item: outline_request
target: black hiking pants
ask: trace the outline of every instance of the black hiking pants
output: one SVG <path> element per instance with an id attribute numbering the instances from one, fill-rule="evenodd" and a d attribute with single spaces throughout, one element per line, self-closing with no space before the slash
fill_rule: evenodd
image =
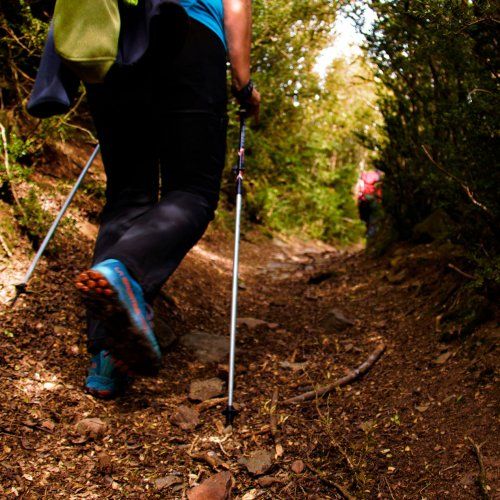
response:
<path id="1" fill-rule="evenodd" d="M 149 54 L 133 69 L 111 71 L 105 83 L 87 86 L 89 104 L 97 131 L 107 179 L 106 203 L 101 215 L 101 224 L 95 247 L 93 264 L 108 259 L 120 259 L 142 287 L 147 301 L 151 303 L 159 290 L 187 253 L 202 236 L 214 214 L 218 201 L 226 147 L 226 56 L 223 44 L 214 32 L 200 23 L 190 20 L 187 38 L 183 46 L 173 54 Z M 106 332 L 98 321 L 89 316 L 88 345 L 91 354 L 102 350 Z"/>

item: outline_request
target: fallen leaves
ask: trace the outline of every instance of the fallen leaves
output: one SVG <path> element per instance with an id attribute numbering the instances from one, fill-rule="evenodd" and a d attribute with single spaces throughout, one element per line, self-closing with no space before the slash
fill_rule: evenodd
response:
<path id="1" fill-rule="evenodd" d="M 216 292 L 208 297 L 196 297 L 197 282 L 180 289 L 177 299 L 193 297 L 193 302 L 185 301 L 186 332 L 193 332 L 191 345 L 181 340 L 184 349 L 193 351 L 193 359 L 185 360 L 173 354 L 158 379 L 139 380 L 126 397 L 113 402 L 99 402 L 79 389 L 86 365 L 83 342 L 76 340 L 81 328 L 70 308 L 67 317 L 53 319 L 50 313 L 34 343 L 22 342 L 21 327 L 12 329 L 19 351 L 7 351 L 0 345 L 0 369 L 5 388 L 6 414 L 0 448 L 0 495 L 17 491 L 20 498 L 27 494 L 18 478 L 35 491 L 79 497 L 176 498 L 226 498 L 232 493 L 224 479 L 211 479 L 221 471 L 235 474 L 238 498 L 336 498 L 342 496 L 340 488 L 352 488 L 356 495 L 363 495 L 349 461 L 357 464 L 366 443 L 376 443 L 368 454 L 372 463 L 359 462 L 368 483 L 376 485 L 379 476 L 393 477 L 395 497 L 417 494 L 415 483 L 422 478 L 421 489 L 432 470 L 425 469 L 424 460 L 436 460 L 437 446 L 427 446 L 438 417 L 456 416 L 444 430 L 460 430 L 466 425 L 487 422 L 490 387 L 460 385 L 463 378 L 449 377 L 462 360 L 460 349 L 438 343 L 430 326 L 427 306 L 421 307 L 422 320 L 405 316 L 409 297 L 395 298 L 386 283 L 355 257 L 357 274 L 345 271 L 351 281 L 335 280 L 335 296 L 328 280 L 315 289 L 315 303 L 306 300 L 308 272 L 298 281 L 291 277 L 282 289 L 255 281 L 248 267 L 248 307 L 245 313 L 275 320 L 282 325 L 271 332 L 271 325 L 262 320 L 241 323 L 235 395 L 243 411 L 231 432 L 225 429 L 221 412 L 228 398 L 193 393 L 199 403 L 187 402 L 191 380 L 217 377 L 215 393 L 219 394 L 229 368 L 214 362 L 227 357 L 227 337 L 214 335 L 225 331 L 227 314 L 211 307 L 223 305 L 224 294 L 217 294 L 218 281 L 202 281 L 209 276 L 205 267 L 197 278 Z M 282 401 L 294 391 L 301 393 L 324 381 L 333 383 L 346 367 L 354 367 L 374 342 L 379 342 L 382 329 L 392 357 L 358 385 L 350 387 L 317 404 L 331 424 L 328 428 L 315 416 L 314 407 L 285 409 Z M 424 491 L 430 498 L 439 488 L 461 497 L 448 474 L 463 475 L 464 461 L 457 461 L 452 443 L 439 449 L 439 459 L 444 465 L 459 464 Z M 333 306 L 332 299 L 341 306 L 345 319 L 356 324 L 335 335 L 316 327 Z M 101 416 L 96 430 L 84 428 L 74 441 L 74 425 L 80 418 Z M 256 465 L 252 451 L 264 448 L 264 460 Z M 62 384 L 68 390 L 48 391 L 43 383 Z M 474 470 L 467 493 L 472 497 L 476 487 Z M 459 425 L 458 416 L 475 409 L 478 416 L 467 415 Z M 348 454 L 330 442 L 333 437 L 343 444 Z M 277 386 L 282 400 L 269 399 Z M 399 424 L 390 416 L 397 412 L 404 416 Z M 53 325 L 69 325 L 53 334 Z M 477 439 L 483 441 L 484 431 L 478 430 Z M 418 296 L 411 308 L 421 305 Z M 199 327 L 213 334 L 200 334 Z M 237 461 L 244 454 L 247 464 Z"/>

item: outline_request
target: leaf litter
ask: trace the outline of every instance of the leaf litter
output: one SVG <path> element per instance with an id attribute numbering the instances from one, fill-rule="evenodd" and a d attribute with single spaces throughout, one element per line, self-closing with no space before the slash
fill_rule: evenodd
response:
<path id="1" fill-rule="evenodd" d="M 50 260 L 31 285 L 34 293 L 22 298 L 14 311 L 0 310 L 2 326 L 13 335 L 0 337 L 0 389 L 4 397 L 0 427 L 0 496 L 109 498 L 118 497 L 200 498 L 200 487 L 213 489 L 215 498 L 292 498 L 391 497 L 417 496 L 423 487 L 428 497 L 470 498 L 480 492 L 476 482 L 463 479 L 478 475 L 477 460 L 466 438 L 482 444 L 485 482 L 492 491 L 498 485 L 490 473 L 497 451 L 489 438 L 495 431 L 492 365 L 497 353 L 488 343 L 465 342 L 463 347 L 444 350 L 433 328 L 436 315 L 428 296 L 444 284 L 435 282 L 439 267 L 426 259 L 427 268 L 407 273 L 401 284 L 385 280 L 390 257 L 375 260 L 362 253 L 343 253 L 326 246 L 319 252 L 304 253 L 304 242 L 292 240 L 278 246 L 254 232 L 242 244 L 242 274 L 246 287 L 240 291 L 241 326 L 238 341 L 236 396 L 240 412 L 232 429 L 225 429 L 223 415 L 226 371 L 217 366 L 217 355 L 202 361 L 181 344 L 165 353 L 164 367 L 157 379 L 137 379 L 128 396 L 109 402 L 95 400 L 81 390 L 87 367 L 84 336 L 84 313 L 72 289 L 71 280 L 90 254 L 90 242 L 66 240 L 64 252 Z M 200 331 L 219 336 L 226 336 L 230 294 L 229 269 L 207 266 L 202 253 L 191 253 L 164 290 L 179 309 L 171 323 L 181 332 Z M 385 355 L 364 377 L 322 399 L 285 407 L 280 402 L 343 377 L 365 359 L 381 341 L 388 345 Z M 231 259 L 231 236 L 211 229 L 200 245 L 212 253 Z M 189 383 L 217 379 L 217 386 L 204 395 L 189 392 Z M 280 392 L 271 427 L 269 406 L 276 386 Z M 246 460 L 263 452 L 261 463 L 250 471 Z M 476 336 L 488 338 L 491 326 L 485 325 Z M 160 300 L 158 307 L 169 311 L 172 305 Z M 268 266 L 279 252 L 279 267 Z M 187 399 L 202 401 L 192 407 Z M 328 274 L 328 279 L 309 279 Z M 289 276 L 278 277 L 284 268 Z"/>

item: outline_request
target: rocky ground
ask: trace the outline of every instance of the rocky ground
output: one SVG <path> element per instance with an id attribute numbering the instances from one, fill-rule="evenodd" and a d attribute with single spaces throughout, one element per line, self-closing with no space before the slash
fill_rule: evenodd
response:
<path id="1" fill-rule="evenodd" d="M 157 328 L 166 352 L 160 376 L 136 381 L 127 396 L 109 402 L 97 401 L 81 389 L 88 362 L 84 338 L 84 313 L 71 283 L 75 275 L 88 262 L 98 209 L 95 193 L 81 192 L 71 212 L 77 224 L 69 236 L 58 240 L 58 250 L 43 262 L 27 294 L 11 309 L 6 305 L 27 261 L 26 241 L 20 237 L 18 246 L 10 246 L 1 261 L 0 362 L 0 494 L 1 498 L 140 498 L 239 499 L 366 498 L 495 498 L 499 493 L 497 342 L 499 337 L 498 318 L 492 317 L 465 338 L 442 322 L 441 309 L 467 277 L 450 267 L 450 248 L 433 244 L 396 248 L 382 258 L 374 259 L 358 248 L 343 252 L 319 243 L 267 238 L 254 229 L 245 231 L 242 248 L 236 394 L 240 412 L 232 428 L 226 428 L 222 414 L 227 374 L 227 345 L 231 268 L 231 234 L 213 227 L 169 282 L 157 304 Z M 363 378 L 303 403 L 289 403 L 285 400 L 322 387 L 348 375 L 382 345 L 386 349 Z"/>

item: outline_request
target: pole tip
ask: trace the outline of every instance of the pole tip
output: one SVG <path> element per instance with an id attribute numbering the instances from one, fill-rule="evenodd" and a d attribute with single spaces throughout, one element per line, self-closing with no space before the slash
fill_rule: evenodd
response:
<path id="1" fill-rule="evenodd" d="M 226 427 L 231 426 L 232 426 L 234 419 L 237 415 L 239 412 L 232 406 L 227 406 L 225 410 L 221 413 L 226 417 Z"/>
<path id="2" fill-rule="evenodd" d="M 14 297 L 10 302 L 9 306 L 12 308 L 14 307 L 17 301 L 21 295 L 27 292 L 27 283 L 23 282 L 15 285 L 16 293 Z"/>

